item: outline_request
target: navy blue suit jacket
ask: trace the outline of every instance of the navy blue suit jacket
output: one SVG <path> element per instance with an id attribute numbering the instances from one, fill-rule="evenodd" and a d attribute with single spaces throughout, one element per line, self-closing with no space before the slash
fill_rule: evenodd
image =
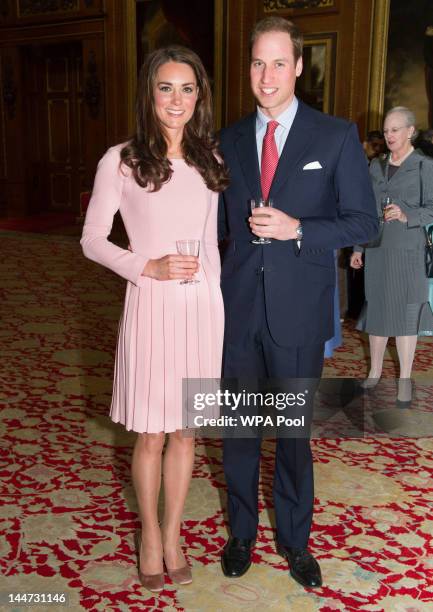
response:
<path id="1" fill-rule="evenodd" d="M 304 237 L 299 251 L 294 240 L 283 241 L 273 240 L 271 244 L 263 246 L 251 244 L 252 237 L 247 220 L 250 215 L 249 199 L 261 197 L 260 175 L 255 132 L 255 113 L 222 130 L 220 138 L 220 149 L 230 172 L 231 184 L 219 199 L 219 239 L 227 241 L 222 268 L 221 283 L 225 306 L 226 324 L 226 342 L 240 342 L 248 332 L 249 317 L 257 289 L 258 275 L 263 265 L 266 312 L 269 329 L 274 341 L 280 346 L 302 346 L 321 343 L 333 336 L 333 302 L 335 279 L 334 249 L 370 241 L 378 232 L 377 212 L 366 161 L 355 124 L 323 114 L 299 102 L 299 107 L 280 158 L 269 196 L 275 207 L 302 221 Z M 305 165 L 317 161 L 321 164 L 321 169 L 303 170 Z"/>

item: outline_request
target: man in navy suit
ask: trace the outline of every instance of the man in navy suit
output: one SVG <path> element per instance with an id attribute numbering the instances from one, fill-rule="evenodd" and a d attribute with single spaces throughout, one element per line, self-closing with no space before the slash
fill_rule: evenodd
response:
<path id="1" fill-rule="evenodd" d="M 303 103 L 294 96 L 296 79 L 302 72 L 302 35 L 294 24 L 280 17 L 269 17 L 259 22 L 252 31 L 250 76 L 252 90 L 257 102 L 257 111 L 221 132 L 221 150 L 230 171 L 231 184 L 221 197 L 219 209 L 219 234 L 226 242 L 221 278 L 226 318 L 223 376 L 230 378 L 320 378 L 323 364 L 324 344 L 333 334 L 333 306 L 335 275 L 333 249 L 368 241 L 378 233 L 378 219 L 366 162 L 355 124 L 320 113 Z M 312 459 L 309 438 L 277 438 L 273 491 L 277 533 L 277 549 L 289 562 L 291 575 L 303 586 L 314 587 L 322 585 L 320 567 L 308 549 L 314 499 Z M 221 557 L 225 576 L 239 577 L 249 569 L 258 526 L 258 486 L 261 438 L 224 439 L 224 467 L 228 491 L 228 510 L 231 534 Z M 274 208 L 266 210 L 267 217 L 259 216 L 263 211 L 249 211 L 249 200 L 270 196 Z M 256 236 L 270 238 L 272 243 L 261 246 L 251 243 Z"/>

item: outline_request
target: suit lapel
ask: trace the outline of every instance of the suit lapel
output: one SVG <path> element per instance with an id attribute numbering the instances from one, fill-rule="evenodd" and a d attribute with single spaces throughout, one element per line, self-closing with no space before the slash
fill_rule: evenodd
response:
<path id="1" fill-rule="evenodd" d="M 388 157 L 385 158 L 381 159 L 380 159 L 379 163 L 381 168 L 383 177 L 385 181 L 387 181 L 388 173 Z"/>
<path id="2" fill-rule="evenodd" d="M 246 182 L 250 190 L 252 199 L 261 197 L 260 171 L 258 162 L 256 136 L 255 129 L 256 114 L 254 113 L 247 117 L 238 131 L 238 137 L 235 143 L 235 147 Z"/>
<path id="3" fill-rule="evenodd" d="M 416 150 L 409 155 L 409 156 L 402 164 L 399 170 L 403 170 L 404 172 L 408 171 L 412 171 L 416 169 L 419 169 L 420 162 L 423 158 L 418 154 Z"/>
<path id="4" fill-rule="evenodd" d="M 299 106 L 285 144 L 279 160 L 275 175 L 271 186 L 270 197 L 275 196 L 289 178 L 296 168 L 298 161 L 311 144 L 315 135 L 315 123 L 313 118 L 309 117 L 308 108 L 299 100 Z"/>
<path id="5" fill-rule="evenodd" d="M 419 169 L 420 159 L 422 159 L 415 150 L 406 160 L 404 160 L 402 164 L 390 179 L 394 184 L 398 182 L 405 173 L 408 172 Z M 388 180 L 388 170 L 390 163 L 390 156 L 389 154 L 385 160 L 385 169 L 384 174 L 385 180 Z"/>

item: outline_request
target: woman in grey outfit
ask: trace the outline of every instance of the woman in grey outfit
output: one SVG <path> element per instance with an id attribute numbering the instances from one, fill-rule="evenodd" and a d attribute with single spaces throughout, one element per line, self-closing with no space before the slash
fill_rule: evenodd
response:
<path id="1" fill-rule="evenodd" d="M 428 299 L 428 282 L 425 271 L 425 239 L 424 226 L 433 222 L 433 160 L 413 149 L 412 142 L 416 135 L 414 114 L 406 107 L 395 107 L 387 113 L 384 123 L 384 134 L 390 154 L 385 160 L 374 159 L 369 167 L 377 204 L 378 214 L 383 220 L 379 237 L 365 247 L 355 246 L 351 259 L 351 266 L 356 269 L 362 266 L 362 254 L 365 250 L 365 290 L 366 300 L 356 328 L 369 334 L 371 362 L 368 378 L 361 385 L 366 389 L 371 389 L 376 385 L 381 375 L 385 349 L 390 336 L 395 337 L 400 366 L 400 375 L 398 387 L 397 407 L 409 407 L 412 399 L 412 384 L 410 379 L 418 333 L 433 330 L 433 314 Z M 383 208 L 386 198 L 391 202 Z"/>

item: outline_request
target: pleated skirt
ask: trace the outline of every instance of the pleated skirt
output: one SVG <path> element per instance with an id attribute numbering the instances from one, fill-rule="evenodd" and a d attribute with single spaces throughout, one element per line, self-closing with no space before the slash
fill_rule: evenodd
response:
<path id="1" fill-rule="evenodd" d="M 113 392 L 110 416 L 113 421 L 122 423 L 127 429 L 142 433 L 173 432 L 184 428 L 185 422 L 183 412 L 182 389 L 184 379 L 220 378 L 224 324 L 224 307 L 218 279 L 206 264 L 202 264 L 199 284 L 181 285 L 179 281 L 157 281 L 147 277 L 140 288 L 128 282 L 123 313 L 120 321 L 115 366 Z"/>
<path id="2" fill-rule="evenodd" d="M 424 254 L 424 249 L 401 249 L 367 248 L 365 254 L 365 303 L 356 327 L 360 330 L 372 335 L 392 337 L 411 335 L 417 335 L 423 332 L 433 331 L 433 314 L 428 298 L 428 280 L 425 273 Z"/>

